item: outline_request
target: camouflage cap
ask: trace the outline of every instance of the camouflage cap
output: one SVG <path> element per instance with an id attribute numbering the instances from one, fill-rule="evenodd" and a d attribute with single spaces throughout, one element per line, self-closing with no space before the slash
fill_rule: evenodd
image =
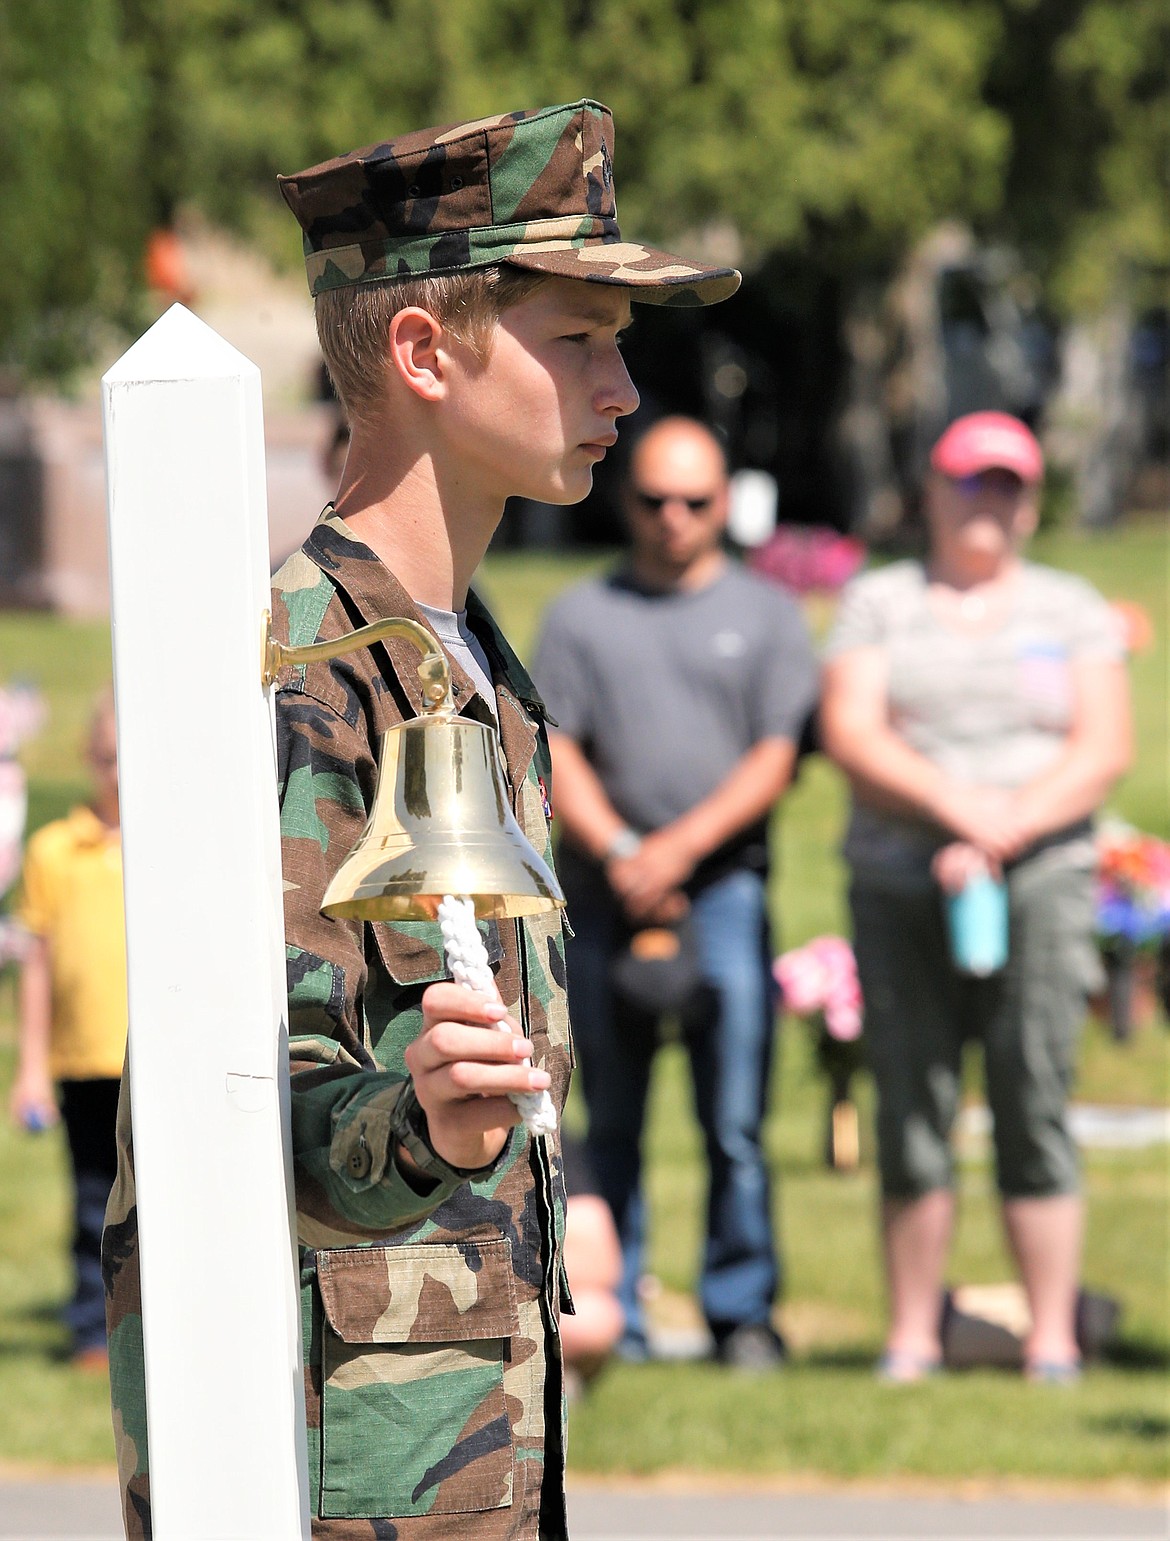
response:
<path id="1" fill-rule="evenodd" d="M 302 228 L 310 293 L 355 285 L 449 273 L 505 262 L 521 268 L 632 289 L 631 299 L 657 304 L 704 305 L 729 297 L 739 285 L 741 275 L 733 268 L 705 266 L 622 238 L 617 223 L 612 164 L 613 122 L 610 110 L 595 101 L 580 102 L 413 132 L 333 159 L 278 180 L 282 194 Z"/>

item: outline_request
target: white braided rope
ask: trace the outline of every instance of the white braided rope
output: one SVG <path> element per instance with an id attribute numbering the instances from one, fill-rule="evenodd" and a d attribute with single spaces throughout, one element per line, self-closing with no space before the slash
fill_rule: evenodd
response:
<path id="1" fill-rule="evenodd" d="M 440 902 L 438 916 L 444 941 L 445 956 L 455 982 L 472 990 L 488 1000 L 500 1000 L 483 942 L 475 922 L 473 901 L 469 898 L 446 895 Z M 555 1131 L 557 1124 L 556 1110 L 548 1090 L 508 1094 L 521 1113 L 525 1126 L 532 1135 L 545 1135 Z M 501 1022 L 502 1031 L 512 1032 Z"/>

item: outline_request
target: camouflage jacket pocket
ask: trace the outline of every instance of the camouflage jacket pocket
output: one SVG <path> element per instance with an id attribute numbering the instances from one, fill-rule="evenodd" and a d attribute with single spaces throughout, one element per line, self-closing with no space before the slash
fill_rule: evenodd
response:
<path id="1" fill-rule="evenodd" d="M 518 1325 L 510 1244 L 504 1237 L 476 1241 L 335 1249 L 317 1253 L 318 1284 L 323 1308 L 320 1513 L 324 1517 L 403 1517 L 476 1512 L 509 1506 L 512 1500 L 514 1449 L 503 1384 L 505 1360 Z"/>
<path id="2" fill-rule="evenodd" d="M 379 961 L 386 974 L 398 985 L 427 984 L 452 977 L 445 958 L 441 927 L 437 921 L 375 922 L 371 927 Z M 493 922 L 480 922 L 479 927 L 488 955 L 489 963 L 496 964 L 503 954 L 498 925 Z"/>

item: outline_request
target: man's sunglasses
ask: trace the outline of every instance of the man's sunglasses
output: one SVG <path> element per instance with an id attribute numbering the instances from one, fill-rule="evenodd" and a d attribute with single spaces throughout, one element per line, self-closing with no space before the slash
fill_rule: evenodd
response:
<path id="1" fill-rule="evenodd" d="M 672 494 L 662 495 L 652 494 L 636 488 L 633 495 L 642 508 L 651 513 L 658 514 L 668 502 L 677 502 L 685 504 L 690 513 L 696 515 L 706 512 L 716 500 L 714 494 L 703 497 L 688 497 Z"/>

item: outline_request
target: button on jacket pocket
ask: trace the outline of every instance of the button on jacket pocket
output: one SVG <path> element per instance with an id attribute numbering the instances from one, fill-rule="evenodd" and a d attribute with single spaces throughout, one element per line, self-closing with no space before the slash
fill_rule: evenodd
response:
<path id="1" fill-rule="evenodd" d="M 395 1517 L 483 1511 L 512 1503 L 514 1452 L 503 1387 L 505 1354 L 518 1325 L 510 1244 L 500 1238 L 456 1244 L 415 1244 L 320 1251 L 317 1255 L 318 1284 L 323 1310 L 321 1514 L 325 1517 Z"/>

